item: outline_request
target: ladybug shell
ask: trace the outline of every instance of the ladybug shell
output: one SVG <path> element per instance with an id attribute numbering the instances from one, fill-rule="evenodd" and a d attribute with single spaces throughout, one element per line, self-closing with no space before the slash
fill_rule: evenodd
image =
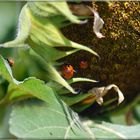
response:
<path id="1" fill-rule="evenodd" d="M 10 66 L 12 67 L 14 64 L 14 60 L 11 58 L 7 58 L 7 60 Z"/>
<path id="2" fill-rule="evenodd" d="M 65 79 L 69 79 L 73 77 L 74 73 L 74 71 L 73 66 L 69 65 L 65 65 L 64 67 L 63 65 L 62 71 L 62 75 Z"/>
<path id="3" fill-rule="evenodd" d="M 79 65 L 81 69 L 86 69 L 88 66 L 88 62 L 84 60 L 80 61 L 80 64 Z"/>

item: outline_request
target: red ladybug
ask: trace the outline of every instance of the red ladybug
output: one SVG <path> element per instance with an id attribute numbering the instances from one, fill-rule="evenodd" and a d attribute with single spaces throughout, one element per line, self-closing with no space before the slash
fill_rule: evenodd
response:
<path id="1" fill-rule="evenodd" d="M 14 64 L 14 60 L 11 58 L 7 58 L 7 60 L 10 66 L 12 67 Z"/>
<path id="2" fill-rule="evenodd" d="M 69 79 L 73 77 L 75 71 L 73 67 L 74 66 L 72 66 L 68 64 L 66 66 L 65 64 L 62 68 L 62 76 L 66 79 L 68 80 Z"/>
<path id="3" fill-rule="evenodd" d="M 83 61 L 80 61 L 79 65 L 81 69 L 86 69 L 88 66 L 88 62 L 85 60 L 81 60 Z"/>

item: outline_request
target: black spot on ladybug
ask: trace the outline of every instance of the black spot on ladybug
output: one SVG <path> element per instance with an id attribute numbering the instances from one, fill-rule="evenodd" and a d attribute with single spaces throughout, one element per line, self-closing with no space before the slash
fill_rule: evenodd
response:
<path id="1" fill-rule="evenodd" d="M 69 79 L 73 77 L 74 73 L 74 69 L 72 65 L 66 64 L 68 65 L 63 65 L 62 70 L 62 75 L 65 79 Z"/>

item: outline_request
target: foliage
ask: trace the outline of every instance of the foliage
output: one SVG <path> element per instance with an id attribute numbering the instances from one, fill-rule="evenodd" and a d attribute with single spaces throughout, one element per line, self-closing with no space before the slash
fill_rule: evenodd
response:
<path id="1" fill-rule="evenodd" d="M 10 133 L 19 138 L 66 138 L 64 139 L 71 138 L 100 138 L 104 137 L 107 138 L 113 135 L 114 138 L 127 138 L 131 136 L 133 138 L 138 138 L 140 134 L 135 131 L 139 129 L 139 125 L 129 128 L 125 126 L 114 125 L 106 123 L 103 123 L 103 125 L 90 122 L 85 120 L 81 121 L 78 115 L 69 108 L 57 95 L 53 89 L 48 86 L 42 81 L 35 78 L 29 78 L 21 82 L 17 82 L 12 76 L 9 68 L 4 59 L 1 57 L 0 65 L 1 67 L 0 72 L 4 78 L 5 78 L 10 82 L 7 94 L 4 101 L 8 101 L 17 100 L 24 96 L 28 96 L 31 98 L 35 97 L 39 100 L 32 99 L 17 103 L 13 106 L 12 113 L 10 116 Z M 5 127 L 6 131 L 1 131 L 0 137 L 3 138 L 8 132 L 9 128 Z M 1 107 L 6 103 L 1 100 Z M 136 134 L 134 136 L 129 133 L 133 133 L 133 130 Z M 9 135 L 10 139 L 13 136 Z M 4 67 L 6 63 L 7 67 Z M 5 118 L 4 120 L 3 124 L 5 122 Z M 6 115 L 2 117 L 6 117 Z"/>
<path id="2" fill-rule="evenodd" d="M 75 138 L 73 139 L 86 138 L 111 138 L 109 137 L 126 139 L 131 138 L 139 138 L 140 136 L 138 132 L 140 125 L 132 126 L 131 127 L 102 122 L 100 124 L 91 119 L 83 119 L 68 106 L 77 107 L 77 112 L 86 109 L 97 100 L 95 89 L 85 94 L 71 94 L 77 92 L 69 85 L 78 82 L 87 82 L 96 83 L 97 81 L 86 78 L 73 78 L 67 81 L 60 74 L 57 69 L 61 64 L 58 60 L 80 50 L 83 50 L 91 53 L 98 57 L 98 54 L 91 49 L 85 46 L 72 41 L 68 39 L 61 33 L 59 29 L 72 23 L 81 23 L 86 22 L 79 20 L 79 17 L 72 15 L 66 2 L 58 2 L 57 4 L 54 2 L 28 2 L 23 8 L 20 14 L 18 34 L 15 40 L 7 43 L 1 44 L 1 47 L 7 48 L 8 47 L 19 47 L 19 51 L 23 58 L 25 58 L 26 66 L 31 66 L 30 74 L 35 70 L 40 72 L 42 76 L 45 80 L 44 81 L 30 75 L 20 81 L 16 79 L 6 59 L 0 56 L 0 82 L 2 88 L 0 94 L 0 138 L 53 138 L 68 139 Z M 100 89 L 103 94 L 101 97 L 105 95 L 108 89 L 114 87 L 116 91 L 120 94 L 120 89 L 113 85 L 105 87 L 97 88 L 98 93 Z M 19 67 L 20 61 L 16 64 L 20 72 L 25 73 L 30 70 L 23 69 L 24 65 Z M 64 51 L 57 48 L 64 48 L 68 47 L 72 50 Z M 135 115 L 140 113 L 136 107 L 135 111 Z M 41 69 L 36 67 L 36 63 L 40 64 Z M 35 62 L 31 62 L 30 58 L 34 58 Z M 31 48 L 26 48 L 28 44 Z M 26 60 L 30 60 L 28 64 Z M 78 103 L 82 103 L 79 107 Z M 26 46 L 25 49 L 21 47 Z M 14 72 L 17 69 L 13 69 Z M 3 90 L 3 84 L 5 88 Z"/>

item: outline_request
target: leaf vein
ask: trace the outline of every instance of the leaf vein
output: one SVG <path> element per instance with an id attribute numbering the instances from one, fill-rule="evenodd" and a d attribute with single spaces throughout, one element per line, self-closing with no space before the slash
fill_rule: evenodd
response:
<path id="1" fill-rule="evenodd" d="M 24 136 L 28 136 L 30 134 L 43 129 L 48 129 L 52 128 L 57 129 L 55 128 L 62 129 L 66 129 L 68 127 L 60 126 L 48 126 L 44 127 L 39 127 L 30 131 L 27 131 L 29 132 L 24 135 L 23 134 L 23 138 Z"/>
<path id="2" fill-rule="evenodd" d="M 116 131 L 108 127 L 102 125 L 96 124 L 95 126 L 102 129 L 110 132 L 113 133 L 118 136 L 122 138 L 123 139 L 127 139 L 126 136 L 125 136 L 119 132 Z"/>

